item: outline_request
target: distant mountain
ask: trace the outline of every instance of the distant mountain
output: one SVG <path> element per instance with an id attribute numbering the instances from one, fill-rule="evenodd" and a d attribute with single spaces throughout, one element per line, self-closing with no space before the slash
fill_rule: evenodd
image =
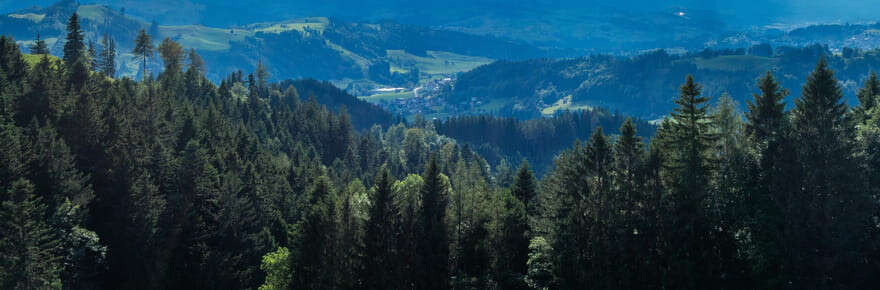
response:
<path id="1" fill-rule="evenodd" d="M 147 28 L 157 42 L 166 37 L 179 42 L 187 48 L 194 48 L 202 55 L 210 68 L 209 78 L 217 80 L 236 70 L 252 70 L 260 62 L 266 63 L 275 79 L 299 78 L 313 78 L 331 81 L 352 91 L 366 91 L 378 86 L 411 85 L 423 78 L 465 71 L 498 59 L 522 59 L 547 56 L 552 56 L 552 52 L 521 43 L 495 37 L 432 29 L 413 25 L 406 25 L 388 21 L 369 23 L 356 23 L 321 17 L 300 18 L 274 22 L 263 22 L 226 28 L 198 25 L 165 25 L 150 21 L 118 6 L 80 5 L 75 1 L 65 0 L 44 8 L 28 8 L 0 16 L 0 33 L 13 36 L 23 46 L 29 45 L 36 34 L 40 33 L 50 46 L 53 53 L 60 55 L 67 18 L 74 12 L 80 13 L 87 39 L 97 42 L 104 33 L 109 33 L 118 43 L 120 74 L 136 77 L 139 70 L 139 63 L 132 60 L 131 46 L 138 30 Z M 171 2 L 151 2 L 150 7 L 166 5 L 165 9 L 177 7 Z M 158 68 L 159 64 L 155 61 L 151 63 Z"/>
<path id="2" fill-rule="evenodd" d="M 728 50 L 710 50 L 680 55 L 670 54 L 662 50 L 631 57 L 605 56 L 601 55 L 572 59 L 551 60 L 541 59 L 515 62 L 501 61 L 460 74 L 450 89 L 435 97 L 430 106 L 444 112 L 490 113 L 528 118 L 542 115 L 551 115 L 559 111 L 598 107 L 602 107 L 645 118 L 656 118 L 668 113 L 674 106 L 673 100 L 678 94 L 678 89 L 688 74 L 693 74 L 697 81 L 704 85 L 703 94 L 712 98 L 728 93 L 742 105 L 757 91 L 756 81 L 768 71 L 772 71 L 784 87 L 790 90 L 789 101 L 800 96 L 802 84 L 820 57 L 826 57 L 841 83 L 846 98 L 851 106 L 856 104 L 855 93 L 871 70 L 880 71 L 880 50 L 850 50 L 845 54 L 834 54 L 826 46 L 814 45 L 805 47 L 783 47 L 757 46 L 750 49 Z"/>

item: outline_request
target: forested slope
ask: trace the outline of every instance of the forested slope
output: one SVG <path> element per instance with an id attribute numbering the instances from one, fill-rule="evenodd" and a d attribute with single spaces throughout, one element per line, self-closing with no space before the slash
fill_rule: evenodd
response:
<path id="1" fill-rule="evenodd" d="M 872 73 L 857 94 L 859 106 L 845 105 L 841 87 L 825 59 L 819 59 L 792 106 L 784 102 L 786 91 L 771 73 L 763 76 L 743 113 L 726 97 L 712 108 L 695 78 L 686 77 L 670 114 L 651 139 L 639 137 L 637 121 L 625 120 L 612 140 L 599 128 L 558 156 L 549 172 L 537 181 L 526 162 L 516 172 L 494 169 L 473 150 L 435 132 L 434 123 L 401 124 L 355 132 L 349 114 L 332 112 L 314 100 L 301 101 L 299 87 L 266 82 L 261 74 L 233 74 L 216 85 L 205 78 L 196 53 L 186 56 L 180 44 L 166 38 L 158 49 L 166 65 L 156 79 L 109 78 L 90 59 L 75 15 L 69 21 L 62 61 L 40 56 L 41 61 L 28 65 L 12 38 L 0 37 L 0 289 L 153 289 L 157 288 L 232 289 L 522 289 L 643 288 L 647 289 L 778 288 L 865 289 L 878 284 L 880 248 L 878 201 L 880 182 L 880 80 Z M 136 41 L 145 51 L 150 41 Z"/>
<path id="2" fill-rule="evenodd" d="M 494 112 L 514 116 L 534 116 L 546 109 L 590 107 L 601 107 L 651 119 L 664 115 L 673 108 L 674 91 L 685 76 L 691 74 L 705 82 L 704 92 L 713 99 L 728 94 L 742 106 L 758 88 L 754 84 L 765 72 L 772 71 L 778 76 L 779 82 L 791 92 L 786 100 L 790 103 L 801 94 L 800 85 L 817 59 L 824 56 L 830 67 L 836 70 L 846 102 L 855 105 L 857 89 L 871 70 L 880 70 L 880 53 L 876 50 L 847 49 L 845 54 L 833 54 L 827 46 L 815 45 L 800 47 L 772 47 L 768 45 L 758 45 L 748 49 L 724 50 L 707 49 L 703 51 L 684 54 L 671 54 L 661 50 L 628 57 L 600 55 L 571 59 L 540 59 L 514 62 L 500 61 L 460 74 L 452 90 L 440 96 L 447 102 L 463 111 L 473 107 L 481 110 L 481 104 L 495 104 Z"/>

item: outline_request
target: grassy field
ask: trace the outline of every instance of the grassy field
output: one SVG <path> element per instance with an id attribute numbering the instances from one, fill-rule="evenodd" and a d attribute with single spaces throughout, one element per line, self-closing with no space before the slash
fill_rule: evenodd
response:
<path id="1" fill-rule="evenodd" d="M 97 23 L 103 23 L 105 19 L 106 8 L 100 5 L 83 5 L 78 7 L 77 14 L 84 19 L 88 19 Z"/>
<path id="2" fill-rule="evenodd" d="M 194 48 L 198 50 L 217 51 L 222 51 L 230 48 L 230 42 L 236 42 L 243 41 L 247 37 L 253 36 L 253 31 L 242 29 L 225 29 L 209 27 L 198 25 L 187 25 L 185 26 L 160 26 L 160 31 L 161 37 L 157 39 L 168 37 L 174 39 L 186 48 Z"/>
<path id="3" fill-rule="evenodd" d="M 42 54 L 22 54 L 24 60 L 28 65 L 32 67 L 41 61 L 43 56 Z M 57 57 L 52 55 L 48 55 L 50 62 L 54 62 L 60 59 Z"/>
<path id="4" fill-rule="evenodd" d="M 740 55 L 728 55 L 708 59 L 700 58 L 694 58 L 693 62 L 699 69 L 708 69 L 730 71 L 766 70 L 777 61 L 776 59 L 767 57 Z"/>
<path id="5" fill-rule="evenodd" d="M 358 97 L 361 99 L 372 103 L 376 103 L 384 101 L 392 101 L 401 98 L 405 99 L 414 97 L 413 91 L 402 91 L 404 92 L 391 93 L 387 93 L 377 94 L 368 96 Z"/>
<path id="6" fill-rule="evenodd" d="M 542 109 L 541 113 L 544 115 L 553 115 L 560 111 L 568 111 L 589 110 L 593 108 L 587 105 L 581 104 L 575 104 L 571 102 L 572 97 L 570 94 L 554 103 L 553 105 Z"/>
<path id="7" fill-rule="evenodd" d="M 392 72 L 408 72 L 408 68 L 414 65 L 423 73 L 432 74 L 447 74 L 470 70 L 479 66 L 492 62 L 494 60 L 483 57 L 466 56 L 448 52 L 432 51 L 427 52 L 428 57 L 423 57 L 410 54 L 402 50 L 387 50 L 387 54 L 389 59 L 392 64 L 391 68 Z"/>
<path id="8" fill-rule="evenodd" d="M 307 29 L 322 32 L 326 28 L 329 23 L 329 19 L 322 17 L 314 17 L 312 18 L 305 18 L 282 23 L 258 24 L 250 26 L 255 33 L 259 32 L 270 33 L 280 33 L 293 30 L 303 32 Z"/>

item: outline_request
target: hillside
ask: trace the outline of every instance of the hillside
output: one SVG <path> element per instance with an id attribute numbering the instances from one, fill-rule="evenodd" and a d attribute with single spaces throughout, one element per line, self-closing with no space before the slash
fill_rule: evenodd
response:
<path id="1" fill-rule="evenodd" d="M 216 81 L 228 74 L 240 69 L 251 70 L 261 62 L 269 64 L 269 72 L 278 79 L 297 78 L 311 78 L 329 80 L 355 93 L 368 92 L 373 88 L 385 86 L 413 86 L 423 79 L 465 71 L 498 59 L 522 59 L 545 56 L 550 52 L 526 44 L 489 36 L 481 36 L 384 21 L 369 23 L 350 22 L 323 17 L 308 17 L 221 27 L 206 26 L 197 24 L 171 25 L 148 21 L 123 10 L 121 6 L 81 5 L 71 0 L 64 0 L 45 8 L 29 8 L 0 16 L 0 32 L 14 37 L 23 48 L 29 45 L 36 34 L 40 33 L 54 54 L 60 54 L 65 24 L 68 17 L 75 12 L 81 15 L 86 40 L 97 42 L 107 32 L 116 40 L 120 52 L 118 70 L 122 76 L 136 77 L 140 66 L 130 55 L 133 39 L 139 29 L 146 29 L 157 43 L 162 39 L 169 38 L 198 51 L 210 66 L 208 78 Z M 154 60 L 150 65 L 155 69 L 161 66 Z"/>
<path id="2" fill-rule="evenodd" d="M 692 74 L 698 81 L 705 83 L 704 94 L 715 98 L 727 93 L 742 105 L 757 91 L 756 80 L 770 70 L 779 77 L 781 85 L 790 91 L 789 100 L 799 97 L 801 92 L 800 84 L 806 77 L 806 73 L 820 57 L 825 57 L 841 82 L 845 99 L 854 106 L 856 90 L 869 72 L 880 70 L 880 50 L 851 50 L 846 54 L 834 54 L 825 47 L 816 45 L 800 48 L 784 47 L 742 50 L 708 50 L 686 54 L 669 54 L 662 50 L 631 57 L 623 57 L 599 55 L 572 59 L 540 59 L 514 62 L 500 61 L 460 74 L 454 83 L 423 106 L 412 106 L 425 110 L 427 114 L 442 113 L 492 113 L 527 118 L 554 113 L 559 110 L 603 107 L 650 119 L 666 114 L 674 105 L 671 101 L 678 92 L 678 88 L 686 75 Z M 394 104 L 385 104 L 389 108 L 395 109 Z"/>

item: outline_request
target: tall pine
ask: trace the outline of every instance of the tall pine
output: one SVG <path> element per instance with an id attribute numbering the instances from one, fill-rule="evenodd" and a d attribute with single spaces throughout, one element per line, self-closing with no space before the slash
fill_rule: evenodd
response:
<path id="1" fill-rule="evenodd" d="M 854 159 L 854 131 L 847 114 L 847 105 L 842 102 L 843 95 L 839 84 L 823 57 L 809 76 L 793 111 L 793 125 L 801 176 L 793 180 L 800 181 L 800 190 L 794 213 L 802 224 L 795 233 L 802 238 L 798 244 L 792 246 L 799 250 L 793 264 L 795 268 L 791 283 L 800 287 L 843 288 L 857 287 L 860 277 L 853 276 L 859 268 L 865 266 L 860 258 L 864 228 L 871 226 L 870 213 L 865 207 L 869 205 L 869 200 L 865 193 L 857 188 L 857 164 Z"/>
<path id="2" fill-rule="evenodd" d="M 422 203 L 419 213 L 419 220 L 420 234 L 417 238 L 419 247 L 419 271 L 417 271 L 416 288 L 421 289 L 449 289 L 449 268 L 448 264 L 449 254 L 449 249 L 446 219 L 447 195 L 447 189 L 435 156 L 429 160 L 423 176 L 424 182 L 420 190 Z"/>

